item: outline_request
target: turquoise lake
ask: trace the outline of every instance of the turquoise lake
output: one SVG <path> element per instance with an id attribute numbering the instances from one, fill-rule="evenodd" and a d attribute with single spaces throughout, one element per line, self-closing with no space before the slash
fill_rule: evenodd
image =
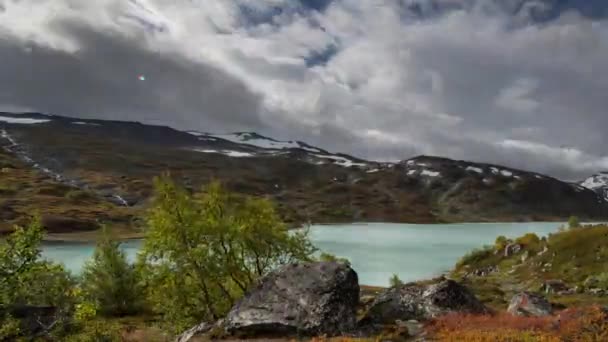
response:
<path id="1" fill-rule="evenodd" d="M 497 236 L 502 235 L 513 238 L 531 232 L 542 236 L 558 230 L 562 223 L 534 222 L 530 223 L 472 223 L 450 224 L 400 224 L 378 223 L 335 225 L 317 225 L 310 227 L 311 239 L 320 250 L 350 259 L 353 268 L 358 272 L 360 284 L 382 286 L 387 285 L 389 277 L 395 272 L 404 281 L 420 280 L 436 276 L 450 269 L 463 254 L 475 248 L 488 244 L 492 244 Z M 78 273 L 84 263 L 92 254 L 94 246 L 90 244 L 64 243 L 50 243 L 43 246 L 43 256 L 51 260 L 62 263 L 74 273 Z M 141 241 L 126 241 L 122 245 L 130 259 L 134 260 Z"/>

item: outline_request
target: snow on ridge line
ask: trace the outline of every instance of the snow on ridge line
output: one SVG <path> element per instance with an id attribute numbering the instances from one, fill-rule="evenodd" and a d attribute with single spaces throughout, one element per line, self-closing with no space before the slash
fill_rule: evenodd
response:
<path id="1" fill-rule="evenodd" d="M 300 149 L 316 153 L 324 152 L 320 149 L 308 146 L 306 144 L 296 141 L 280 141 L 265 137 L 259 136 L 254 133 L 246 133 L 212 134 L 195 131 L 186 131 L 186 133 L 199 137 L 199 140 L 207 140 L 214 141 L 217 139 L 221 139 L 240 144 L 244 144 L 265 149 Z"/>
<path id="2" fill-rule="evenodd" d="M 206 153 L 213 153 L 222 154 L 231 157 L 254 157 L 255 155 L 256 154 L 245 152 L 236 151 L 230 150 L 218 150 L 202 149 L 198 149 L 194 148 L 196 149 L 191 149 L 192 151 Z"/>
<path id="3" fill-rule="evenodd" d="M 43 119 L 25 118 L 27 117 L 21 118 L 1 116 L 0 117 L 0 121 L 9 123 L 14 124 L 34 124 L 50 122 L 52 120 L 48 119 Z"/>
<path id="4" fill-rule="evenodd" d="M 101 126 L 100 124 L 96 123 L 87 122 L 81 121 L 74 121 L 76 122 L 71 122 L 71 124 L 80 125 L 84 125 L 97 126 Z"/>
<path id="5" fill-rule="evenodd" d="M 245 144 L 254 146 L 266 149 L 284 149 L 297 148 L 306 150 L 312 152 L 322 152 L 318 149 L 304 146 L 300 143 L 296 141 L 279 141 L 269 138 L 261 137 L 257 137 L 251 133 L 233 133 L 231 134 L 207 134 L 206 136 L 223 139 L 236 143 L 241 144 Z"/>

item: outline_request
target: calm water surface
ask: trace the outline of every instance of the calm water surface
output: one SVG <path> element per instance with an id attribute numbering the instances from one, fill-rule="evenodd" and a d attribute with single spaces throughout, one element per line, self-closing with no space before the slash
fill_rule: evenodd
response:
<path id="1" fill-rule="evenodd" d="M 472 249 L 487 244 L 492 244 L 497 236 L 517 237 L 532 231 L 540 236 L 557 231 L 561 223 L 533 222 L 535 223 L 474 223 L 421 225 L 423 224 L 396 224 L 380 223 L 337 225 L 319 225 L 311 227 L 311 239 L 320 250 L 348 258 L 357 272 L 361 284 L 382 286 L 388 284 L 389 277 L 395 272 L 403 281 L 410 281 L 424 279 L 438 275 L 450 269 L 461 256 Z M 44 244 L 43 255 L 48 259 L 62 263 L 74 273 L 79 273 L 84 262 L 92 255 L 94 246 L 90 244 L 60 243 Z M 131 241 L 121 244 L 130 259 L 134 260 L 141 241 Z"/>

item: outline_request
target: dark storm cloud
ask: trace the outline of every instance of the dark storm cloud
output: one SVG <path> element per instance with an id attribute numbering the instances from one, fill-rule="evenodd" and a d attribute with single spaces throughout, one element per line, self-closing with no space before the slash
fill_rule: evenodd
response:
<path id="1" fill-rule="evenodd" d="M 136 37 L 129 38 L 115 34 L 102 33 L 82 24 L 66 22 L 53 26 L 80 47 L 77 52 L 71 53 L 34 44 L 24 45 L 17 41 L 5 38 L 0 40 L 0 74 L 2 78 L 0 93 L 4 103 L 33 110 L 77 117 L 131 120 L 167 124 L 182 128 L 192 128 L 214 130 L 225 130 L 259 129 L 264 126 L 257 115 L 260 105 L 260 96 L 254 94 L 240 81 L 215 67 L 186 60 L 178 55 L 162 54 L 144 47 Z M 138 80 L 139 75 L 145 75 L 145 81 Z"/>

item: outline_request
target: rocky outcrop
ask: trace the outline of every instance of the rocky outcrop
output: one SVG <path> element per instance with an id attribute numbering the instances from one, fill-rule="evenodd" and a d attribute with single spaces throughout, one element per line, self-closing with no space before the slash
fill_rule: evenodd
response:
<path id="1" fill-rule="evenodd" d="M 552 305 L 541 295 L 528 292 L 521 292 L 512 297 L 507 311 L 511 314 L 521 316 L 547 316 L 552 314 Z"/>
<path id="2" fill-rule="evenodd" d="M 222 321 L 215 323 L 203 322 L 187 330 L 178 336 L 173 342 L 188 342 L 192 341 L 195 336 L 207 333 L 208 332 L 215 327 L 221 326 Z"/>
<path id="3" fill-rule="evenodd" d="M 520 252 L 522 249 L 522 245 L 515 243 L 510 243 L 505 247 L 504 254 L 505 257 L 509 257 Z"/>
<path id="4" fill-rule="evenodd" d="M 472 276 L 479 277 L 484 277 L 490 275 L 490 274 L 498 272 L 498 266 L 494 265 L 490 265 L 490 266 L 483 267 L 472 271 L 465 274 L 465 278 L 474 277 Z"/>
<path id="5" fill-rule="evenodd" d="M 359 286 L 357 273 L 345 263 L 335 262 L 318 262 L 287 265 L 263 278 L 258 285 L 233 307 L 224 320 L 223 326 L 228 334 L 241 337 L 302 335 L 309 336 L 327 335 L 332 336 L 344 334 L 353 331 L 356 326 L 356 310 L 359 299 Z"/>
<path id="6" fill-rule="evenodd" d="M 397 321 L 422 320 L 433 318 L 451 312 L 460 312 L 481 314 L 489 311 L 475 296 L 468 288 L 452 280 L 445 280 L 435 284 L 426 286 L 415 284 L 406 284 L 388 289 L 377 297 L 368 310 L 361 323 L 368 324 L 392 324 Z"/>
<path id="7" fill-rule="evenodd" d="M 553 279 L 549 280 L 546 280 L 543 284 L 541 290 L 546 293 L 561 294 L 565 294 L 570 293 L 571 289 L 564 282 L 564 281 L 557 279 Z"/>

